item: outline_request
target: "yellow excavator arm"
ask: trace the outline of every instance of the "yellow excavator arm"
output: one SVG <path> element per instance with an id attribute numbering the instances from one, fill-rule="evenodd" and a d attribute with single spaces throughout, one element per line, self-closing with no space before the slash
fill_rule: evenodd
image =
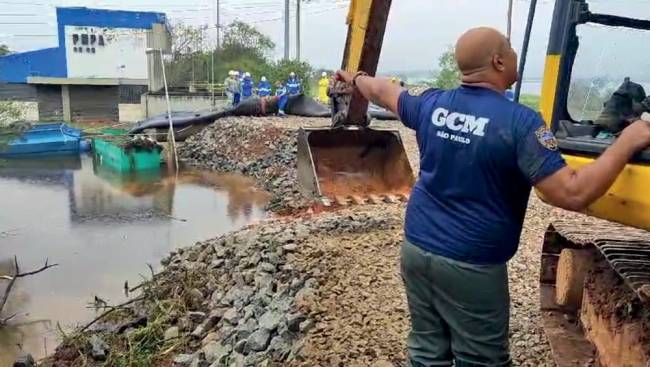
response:
<path id="1" fill-rule="evenodd" d="M 389 12 L 392 0 L 352 0 L 347 18 L 348 30 L 342 65 L 342 69 L 352 72 L 363 71 L 373 76 L 376 74 Z M 354 95 L 348 108 L 347 115 L 348 125 L 354 125 L 364 120 L 368 107 L 368 101 L 358 95 Z"/>

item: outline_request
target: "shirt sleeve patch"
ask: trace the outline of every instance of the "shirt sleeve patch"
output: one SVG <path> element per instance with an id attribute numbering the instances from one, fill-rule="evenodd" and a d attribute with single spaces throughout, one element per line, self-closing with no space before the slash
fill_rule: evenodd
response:
<path id="1" fill-rule="evenodd" d="M 548 150 L 555 151 L 558 149 L 558 144 L 557 140 L 552 132 L 545 126 L 541 126 L 535 131 L 535 135 L 539 143 Z"/>

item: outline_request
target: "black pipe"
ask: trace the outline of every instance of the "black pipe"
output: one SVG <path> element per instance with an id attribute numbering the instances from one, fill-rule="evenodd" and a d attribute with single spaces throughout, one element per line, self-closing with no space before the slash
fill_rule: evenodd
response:
<path id="1" fill-rule="evenodd" d="M 520 79 L 515 88 L 514 99 L 515 102 L 518 102 L 519 100 L 525 67 L 529 43 L 530 41 L 530 36 L 535 15 L 537 0 L 531 0 L 525 32 L 521 54 L 519 67 L 518 74 Z"/>

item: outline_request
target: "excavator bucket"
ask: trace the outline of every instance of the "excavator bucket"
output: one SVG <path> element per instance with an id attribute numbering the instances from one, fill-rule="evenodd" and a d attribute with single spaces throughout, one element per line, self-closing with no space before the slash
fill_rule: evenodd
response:
<path id="1" fill-rule="evenodd" d="M 353 203 L 358 204 L 369 202 L 406 200 L 414 181 L 414 176 L 398 131 L 394 130 L 381 130 L 351 126 L 335 128 L 303 128 L 299 130 L 298 145 L 298 175 L 302 190 L 306 196 L 321 198 L 325 204 L 333 202 L 343 205 Z"/>

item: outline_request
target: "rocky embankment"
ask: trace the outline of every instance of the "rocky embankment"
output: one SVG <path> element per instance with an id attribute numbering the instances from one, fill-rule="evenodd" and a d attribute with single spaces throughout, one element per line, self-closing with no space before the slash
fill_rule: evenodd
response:
<path id="1" fill-rule="evenodd" d="M 399 272 L 399 251 L 402 235 L 404 204 L 356 206 L 330 212 L 277 217 L 226 235 L 172 253 L 165 259 L 162 271 L 131 294 L 141 300 L 117 309 L 86 332 L 69 337 L 48 363 L 55 366 L 106 365 L 215 367 L 224 366 L 402 366 L 406 365 L 405 340 L 409 327 L 407 304 Z M 180 151 L 183 159 L 193 164 L 218 170 L 240 172 L 253 177 L 274 196 L 269 208 L 278 212 L 291 212 L 307 205 L 298 193 L 295 172 L 295 132 L 298 126 L 328 124 L 326 119 L 232 118 L 209 127 L 184 143 Z M 545 228 L 552 219 L 566 213 L 548 207 L 533 196 L 530 202 L 519 252 L 509 263 L 511 299 L 511 348 L 514 366 L 553 366 L 550 351 L 541 326 L 538 281 L 541 241 Z M 413 133 L 400 128 L 410 160 L 416 173 L 418 152 Z"/>
<path id="2" fill-rule="evenodd" d="M 111 316 L 92 326 L 90 331 L 75 336 L 59 347 L 50 366 L 75 366 L 85 360 L 91 364 L 128 365 L 135 360 L 146 365 L 172 364 L 176 366 L 255 366 L 291 364 L 313 366 L 313 358 L 320 359 L 322 353 L 336 355 L 341 350 L 328 348 L 320 353 L 324 337 L 336 332 L 328 322 L 332 317 L 321 317 L 328 312 L 347 309 L 347 303 L 332 302 L 343 289 L 330 293 L 323 290 L 333 287 L 327 279 L 341 274 L 331 274 L 342 269 L 326 265 L 337 252 L 325 253 L 329 249 L 323 243 L 324 237 L 355 236 L 374 231 L 398 230 L 401 222 L 399 211 L 392 209 L 378 215 L 372 211 L 348 211 L 292 220 L 275 219 L 176 251 L 163 260 L 164 269 L 143 286 L 141 300 L 119 310 L 119 315 Z"/>

